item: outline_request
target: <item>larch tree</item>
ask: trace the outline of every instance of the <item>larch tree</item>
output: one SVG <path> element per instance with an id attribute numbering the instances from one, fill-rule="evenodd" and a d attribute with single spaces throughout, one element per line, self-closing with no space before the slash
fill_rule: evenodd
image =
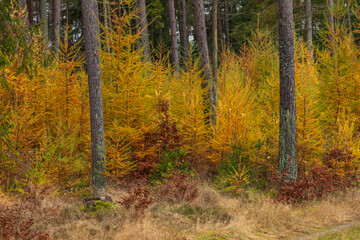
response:
<path id="1" fill-rule="evenodd" d="M 105 175 L 106 167 L 106 156 L 104 132 L 103 105 L 101 85 L 101 78 L 99 60 L 99 42 L 97 32 L 97 25 L 98 25 L 96 17 L 97 15 L 96 10 L 98 9 L 95 5 L 97 0 L 81 0 L 84 34 L 86 58 L 88 76 L 90 107 L 91 140 L 92 156 L 92 179 L 94 196 L 103 195 L 106 191 L 107 183 L 107 179 Z"/>
<path id="2" fill-rule="evenodd" d="M 139 32 L 141 32 L 141 37 L 139 40 L 140 45 L 143 49 L 144 59 L 146 61 L 150 61 L 150 51 L 149 40 L 148 27 L 146 9 L 146 1 L 144 0 L 137 0 L 136 2 L 138 14 L 139 22 Z"/>
<path id="3" fill-rule="evenodd" d="M 329 28 L 330 32 L 330 36 L 329 37 L 332 44 L 335 40 L 334 31 L 334 23 L 333 6 L 333 0 L 328 0 L 328 22 L 330 29 Z"/>
<path id="4" fill-rule="evenodd" d="M 47 7 L 47 1 L 45 0 L 40 0 L 40 18 L 42 22 L 42 29 L 43 37 L 45 48 L 49 47 L 48 46 L 48 24 Z"/>
<path id="5" fill-rule="evenodd" d="M 218 71 L 218 28 L 217 23 L 218 25 L 218 18 L 217 20 L 218 14 L 218 2 L 217 0 L 213 0 L 212 5 L 212 32 L 213 60 L 213 71 L 212 86 L 211 84 L 213 98 L 212 109 L 212 116 L 213 124 L 216 124 L 216 109 L 218 105 L 218 77 L 217 79 Z"/>
<path id="6" fill-rule="evenodd" d="M 60 38 L 61 20 L 61 0 L 53 0 L 53 6 L 54 24 L 54 44 L 56 55 L 59 56 L 60 42 Z"/>
<path id="7" fill-rule="evenodd" d="M 226 37 L 226 41 L 227 47 L 230 47 L 230 38 L 229 21 L 229 15 L 228 11 L 229 11 L 228 7 L 228 3 L 227 0 L 224 0 L 224 5 L 225 21 L 225 25 Z"/>
<path id="8" fill-rule="evenodd" d="M 34 24 L 34 4 L 33 0 L 27 0 L 27 5 L 29 24 L 31 26 L 35 25 Z"/>
<path id="9" fill-rule="evenodd" d="M 19 1 L 20 7 L 21 10 L 25 10 L 27 8 L 26 1 L 27 0 L 21 0 Z M 25 15 L 22 17 L 24 17 L 23 21 L 24 20 L 26 25 L 29 26 L 28 9 L 25 11 Z"/>
<path id="10" fill-rule="evenodd" d="M 169 16 L 170 23 L 171 41 L 171 51 L 172 61 L 176 72 L 179 72 L 179 63 L 178 46 L 176 20 L 176 14 L 175 9 L 174 0 L 168 0 Z"/>
<path id="11" fill-rule="evenodd" d="M 307 44 L 309 52 L 310 58 L 312 61 L 313 57 L 313 46 L 312 25 L 312 13 L 311 0 L 305 0 L 305 4 L 306 20 L 306 36 Z"/>
<path id="12" fill-rule="evenodd" d="M 279 173 L 286 173 L 289 175 L 284 179 L 287 181 L 295 181 L 297 178 L 297 161 L 296 138 L 296 113 L 295 90 L 295 71 L 294 48 L 294 34 L 293 11 L 293 0 L 279 0 L 279 49 L 280 71 L 280 105 L 279 110 L 280 114 L 279 131 Z"/>
<path id="13" fill-rule="evenodd" d="M 207 37 L 204 12 L 205 13 L 203 0 L 194 0 L 194 6 L 195 28 L 195 34 L 197 45 L 200 55 L 201 66 L 203 70 L 204 81 L 202 85 L 203 89 L 208 87 L 208 94 L 207 98 L 209 99 L 211 104 L 213 105 L 214 101 L 212 90 L 210 86 L 212 76 L 211 75 L 211 69 L 210 65 L 208 45 L 207 41 Z M 211 106 L 206 110 L 211 114 Z M 215 116 L 211 115 L 210 119 L 213 121 Z"/>

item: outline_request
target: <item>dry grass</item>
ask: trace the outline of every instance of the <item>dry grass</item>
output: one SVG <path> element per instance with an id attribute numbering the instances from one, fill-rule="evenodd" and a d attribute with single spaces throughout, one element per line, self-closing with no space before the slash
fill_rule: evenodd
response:
<path id="1" fill-rule="evenodd" d="M 323 200 L 299 205 L 287 205 L 274 202 L 263 194 L 248 192 L 241 197 L 226 196 L 205 185 L 199 187 L 199 196 L 195 201 L 172 204 L 164 202 L 154 202 L 142 218 L 135 217 L 134 209 L 126 209 L 121 206 L 114 209 L 92 213 L 88 213 L 81 210 L 81 202 L 65 202 L 56 197 L 43 198 L 36 209 L 28 209 L 34 219 L 39 221 L 32 227 L 48 232 L 55 239 L 142 239 L 258 239 L 290 239 L 295 236 L 324 227 L 340 224 L 354 219 L 358 219 L 360 215 L 360 190 L 351 190 L 345 193 L 334 194 Z M 17 200 L 10 200 L 4 195 L 0 195 L 0 201 L 1 205 L 12 204 Z M 116 200 L 120 200 L 124 193 L 115 191 L 111 196 Z"/>

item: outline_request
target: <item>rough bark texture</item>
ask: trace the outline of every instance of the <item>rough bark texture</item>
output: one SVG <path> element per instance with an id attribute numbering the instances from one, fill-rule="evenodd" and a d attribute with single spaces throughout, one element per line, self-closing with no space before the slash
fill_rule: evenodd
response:
<path id="1" fill-rule="evenodd" d="M 106 190 L 107 182 L 106 176 L 104 174 L 106 170 L 105 146 L 104 131 L 103 109 L 100 68 L 99 63 L 99 53 L 98 49 L 99 45 L 99 41 L 97 37 L 97 26 L 98 24 L 96 18 L 95 6 L 96 2 L 93 0 L 81 0 L 84 34 L 86 58 L 89 88 L 90 106 L 91 139 L 92 155 L 92 179 L 94 196 L 104 195 Z"/>
<path id="2" fill-rule="evenodd" d="M 61 18 L 61 0 L 54 0 L 53 2 L 54 24 L 54 45 L 57 56 L 59 56 L 60 44 L 60 36 Z"/>
<path id="3" fill-rule="evenodd" d="M 335 39 L 334 32 L 334 24 L 333 7 L 333 0 L 328 0 L 328 20 L 330 28 L 330 35 L 329 37 L 331 42 L 333 43 Z"/>
<path id="4" fill-rule="evenodd" d="M 48 26 L 47 9 L 47 1 L 45 0 L 40 0 L 40 17 L 43 24 L 42 25 L 42 30 L 44 42 L 45 48 L 49 47 L 48 46 Z"/>
<path id="5" fill-rule="evenodd" d="M 147 22 L 146 5 L 146 1 L 144 0 L 137 0 L 136 4 L 137 4 L 138 13 L 139 21 L 140 21 L 139 25 L 141 34 L 140 45 L 144 50 L 143 49 L 144 59 L 146 61 L 150 61 L 150 50 L 149 41 L 148 26 Z"/>
<path id="6" fill-rule="evenodd" d="M 186 0 L 181 0 L 181 11 L 179 24 L 180 28 L 180 35 L 181 45 L 182 55 L 183 57 L 182 62 L 185 63 L 188 61 L 188 43 L 187 24 L 187 17 L 186 4 Z"/>
<path id="7" fill-rule="evenodd" d="M 211 81 L 211 71 L 209 57 L 206 28 L 205 22 L 204 9 L 204 5 L 203 0 L 194 0 L 194 5 L 195 27 L 195 35 L 198 49 L 200 54 L 201 66 L 203 70 L 204 80 L 202 87 L 204 88 L 208 87 L 208 96 L 206 96 L 211 104 L 214 102 L 213 99 L 212 89 L 210 85 Z M 211 105 L 205 111 L 211 113 Z M 210 119 L 212 118 L 210 115 Z"/>
<path id="8" fill-rule="evenodd" d="M 290 180 L 297 180 L 297 162 L 296 139 L 296 114 L 295 91 L 295 75 L 294 52 L 294 35 L 293 12 L 293 0 L 279 0 L 279 46 L 280 68 L 280 101 L 279 148 L 279 172 L 282 173 L 285 171 L 290 175 L 285 179 Z"/>
<path id="9" fill-rule="evenodd" d="M 179 72 L 179 62 L 178 47 L 177 34 L 176 19 L 176 15 L 174 3 L 174 0 L 168 0 L 169 14 L 170 23 L 171 39 L 171 51 L 172 61 L 176 72 Z"/>
<path id="10" fill-rule="evenodd" d="M 227 47 L 230 47 L 230 38 L 229 21 L 229 17 L 227 0 L 224 0 L 224 7 L 225 19 L 225 23 L 226 39 Z"/>
<path id="11" fill-rule="evenodd" d="M 33 0 L 27 0 L 28 17 L 29 25 L 32 26 L 34 25 L 34 5 Z"/>
<path id="12" fill-rule="evenodd" d="M 218 13 L 218 2 L 217 0 L 213 0 L 212 5 L 212 36 L 213 44 L 212 42 L 213 50 L 213 70 L 212 91 L 213 98 L 212 109 L 212 122 L 215 126 L 216 124 L 216 119 L 217 113 L 216 115 L 216 110 L 218 106 L 218 77 L 217 79 L 218 71 L 218 32 L 217 34 L 218 26 L 217 27 L 218 19 L 217 20 Z"/>
<path id="13" fill-rule="evenodd" d="M 312 31 L 312 13 L 311 0 L 305 0 L 306 19 L 306 36 L 307 44 L 309 52 L 310 58 L 312 61 L 313 57 L 313 47 L 312 40 L 313 42 Z"/>

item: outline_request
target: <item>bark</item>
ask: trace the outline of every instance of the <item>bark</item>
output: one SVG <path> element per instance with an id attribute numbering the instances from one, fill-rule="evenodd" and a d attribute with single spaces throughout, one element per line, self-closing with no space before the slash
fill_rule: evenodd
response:
<path id="1" fill-rule="evenodd" d="M 225 19 L 225 23 L 226 39 L 227 47 L 230 47 L 230 38 L 229 21 L 229 17 L 227 0 L 224 0 L 224 7 Z"/>
<path id="2" fill-rule="evenodd" d="M 150 50 L 149 41 L 148 26 L 147 22 L 146 5 L 146 1 L 144 0 L 137 0 L 136 4 L 137 4 L 138 13 L 139 21 L 140 21 L 139 25 L 140 29 L 139 30 L 141 33 L 141 37 L 139 41 L 140 43 L 140 45 L 143 49 L 144 60 L 146 61 L 150 61 Z"/>
<path id="3" fill-rule="evenodd" d="M 34 5 L 33 0 L 27 0 L 28 17 L 29 25 L 32 26 L 34 25 Z"/>
<path id="4" fill-rule="evenodd" d="M 347 18 L 348 22 L 349 32 L 350 33 L 352 32 L 351 19 L 351 7 L 350 9 L 351 0 L 347 0 Z"/>
<path id="5" fill-rule="evenodd" d="M 182 61 L 185 67 L 186 64 L 185 64 L 188 60 L 188 43 L 187 24 L 187 15 L 186 4 L 186 0 L 181 0 L 181 11 L 179 24 L 180 28 L 180 32 L 181 48 L 183 56 Z"/>
<path id="6" fill-rule="evenodd" d="M 313 42 L 312 31 L 312 15 L 311 0 L 305 0 L 306 21 L 306 36 L 307 44 L 309 52 L 310 58 L 312 61 L 313 57 L 313 45 L 312 40 Z"/>
<path id="7" fill-rule="evenodd" d="M 294 50 L 294 35 L 293 12 L 293 0 L 279 0 L 279 48 L 280 70 L 280 109 L 279 138 L 279 172 L 282 173 L 286 172 L 290 175 L 283 180 L 288 181 L 293 181 L 297 179 L 297 162 L 296 139 L 296 114 L 295 91 L 295 73 Z"/>
<path id="8" fill-rule="evenodd" d="M 25 12 L 22 20 L 25 22 L 26 26 L 29 26 L 28 10 L 26 4 L 26 0 L 20 0 L 20 6 L 21 10 L 27 9 L 26 10 Z"/>
<path id="9" fill-rule="evenodd" d="M 205 22 L 204 9 L 204 5 L 203 0 L 194 0 L 194 6 L 195 28 L 195 35 L 198 49 L 200 54 L 201 66 L 203 70 L 204 80 L 202 87 L 207 88 L 209 92 L 207 98 L 212 105 L 214 101 L 210 84 L 211 80 L 211 72 L 208 47 L 206 29 Z M 210 113 L 211 110 L 210 105 L 206 111 Z"/>
<path id="10" fill-rule="evenodd" d="M 81 0 L 84 34 L 86 59 L 88 75 L 90 106 L 91 141 L 92 155 L 92 179 L 94 196 L 105 195 L 107 184 L 107 179 L 104 174 L 106 170 L 106 155 L 104 133 L 103 106 L 102 98 L 101 81 L 99 58 L 99 42 L 97 32 L 97 27 L 98 23 L 96 18 L 97 14 L 95 11 L 97 9 L 95 0 Z"/>
<path id="11" fill-rule="evenodd" d="M 48 25 L 47 8 L 47 1 L 45 0 L 40 0 L 40 16 L 42 23 L 42 29 L 44 44 L 45 48 L 49 47 L 48 46 Z"/>
<path id="12" fill-rule="evenodd" d="M 218 72 L 218 37 L 217 33 L 218 27 L 217 25 L 218 21 L 217 17 L 218 15 L 218 2 L 217 0 L 213 0 L 212 5 L 212 26 L 213 54 L 213 71 L 212 92 L 213 97 L 212 108 L 212 122 L 215 126 L 216 124 L 216 119 L 217 113 L 216 115 L 216 110 L 218 106 L 218 80 L 217 76 Z"/>
<path id="13" fill-rule="evenodd" d="M 170 23 L 171 39 L 171 51 L 172 61 L 176 72 L 179 72 L 179 64 L 178 47 L 177 34 L 176 19 L 176 15 L 174 3 L 174 0 L 168 0 L 169 14 Z"/>
<path id="14" fill-rule="evenodd" d="M 54 44 L 56 55 L 59 56 L 60 46 L 60 38 L 61 20 L 61 0 L 55 0 L 53 1 L 54 23 Z"/>
<path id="15" fill-rule="evenodd" d="M 218 6 L 217 16 L 217 20 L 218 36 L 218 45 L 220 54 L 222 52 L 222 48 L 224 43 L 224 36 L 222 27 L 221 14 L 220 7 Z"/>
<path id="16" fill-rule="evenodd" d="M 334 33 L 335 35 L 334 30 L 334 24 L 333 7 L 333 0 L 328 0 L 328 19 L 330 30 L 329 28 L 330 34 L 329 36 L 331 43 L 334 43 L 335 38 Z"/>

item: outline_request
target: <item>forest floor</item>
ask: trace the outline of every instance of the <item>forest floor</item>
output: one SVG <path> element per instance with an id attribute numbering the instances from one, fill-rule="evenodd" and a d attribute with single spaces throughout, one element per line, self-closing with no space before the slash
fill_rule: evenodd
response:
<path id="1" fill-rule="evenodd" d="M 279 203 L 274 201 L 265 194 L 253 191 L 245 191 L 240 196 L 236 196 L 220 193 L 207 185 L 203 184 L 199 186 L 199 196 L 191 202 L 187 201 L 169 202 L 157 200 L 150 204 L 143 213 L 135 202 L 131 207 L 116 204 L 112 205 L 105 204 L 94 211 L 85 211 L 81 200 L 63 196 L 59 198 L 59 192 L 33 188 L 27 198 L 17 199 L 0 194 L 0 235 L 0 239 L 5 239 L 17 230 L 20 236 L 30 236 L 19 239 L 35 239 L 40 236 L 38 239 L 117 239 L 146 240 L 179 239 L 209 240 L 232 239 L 310 239 L 301 237 L 317 238 L 324 233 L 331 234 L 333 230 L 341 231 L 337 234 L 347 234 L 344 228 L 350 227 L 350 235 L 358 236 L 359 229 L 360 222 L 353 222 L 360 219 L 360 190 L 355 189 L 330 195 L 322 200 L 293 205 Z M 128 193 L 114 189 L 110 194 L 114 202 L 121 201 Z M 324 235 L 321 239 L 344 239 Z M 359 239 L 357 238 L 343 238 L 347 239 Z M 318 235 L 312 235 L 316 231 Z M 353 230 L 350 226 L 355 226 Z"/>

